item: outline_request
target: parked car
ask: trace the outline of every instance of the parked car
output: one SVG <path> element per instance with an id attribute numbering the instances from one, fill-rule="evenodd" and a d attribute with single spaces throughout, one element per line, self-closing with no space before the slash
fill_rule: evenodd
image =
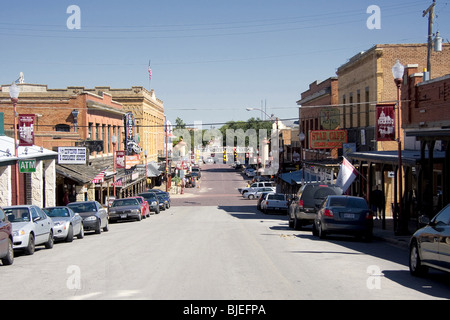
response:
<path id="1" fill-rule="evenodd" d="M 159 205 L 159 209 L 164 211 L 167 207 L 168 209 L 168 202 L 166 198 L 166 195 L 162 193 L 156 193 L 156 195 L 158 199 Z"/>
<path id="2" fill-rule="evenodd" d="M 264 199 L 266 195 L 270 193 L 275 193 L 273 192 L 263 192 L 258 199 L 257 204 L 257 210 L 262 210 L 261 207 L 261 203 Z"/>
<path id="3" fill-rule="evenodd" d="M 141 206 L 142 214 L 142 218 L 150 217 L 150 208 L 148 202 L 141 196 L 140 196 L 129 197 L 131 198 L 136 198 L 140 204 Z"/>
<path id="4" fill-rule="evenodd" d="M 201 178 L 201 171 L 199 167 L 192 167 L 191 172 L 191 176 L 196 178 L 197 180 Z"/>
<path id="5" fill-rule="evenodd" d="M 11 222 L 7 218 L 5 213 L 0 207 L 0 259 L 3 265 L 12 265 L 14 260 L 13 239 L 13 234 Z"/>
<path id="6" fill-rule="evenodd" d="M 103 208 L 99 202 L 95 201 L 85 201 L 81 202 L 73 202 L 66 205 L 83 218 L 83 223 L 84 231 L 89 231 L 94 230 L 96 234 L 100 234 L 102 228 L 104 232 L 109 231 L 108 220 L 108 214 L 107 209 Z"/>
<path id="7" fill-rule="evenodd" d="M 288 207 L 288 200 L 285 194 L 277 193 L 272 194 L 268 193 L 262 201 L 261 204 L 261 209 L 264 213 L 268 213 L 270 211 L 274 211 L 287 213 Z"/>
<path id="8" fill-rule="evenodd" d="M 150 212 L 155 212 L 157 215 L 160 212 L 159 201 L 157 197 L 155 192 L 151 191 L 149 191 L 142 193 L 138 194 L 138 195 L 143 197 L 148 203 L 149 204 Z"/>
<path id="9" fill-rule="evenodd" d="M 54 239 L 64 240 L 67 242 L 72 242 L 75 234 L 78 239 L 82 239 L 84 236 L 83 220 L 79 214 L 74 212 L 71 208 L 64 206 L 54 207 L 44 208 L 43 211 L 53 220 L 54 226 Z"/>
<path id="10" fill-rule="evenodd" d="M 317 210 L 329 194 L 330 195 L 343 195 L 343 190 L 335 185 L 312 183 L 314 184 L 306 184 L 301 187 L 296 197 L 295 196 L 289 207 L 289 227 L 299 230 L 304 225 L 312 224 L 316 216 Z"/>
<path id="11" fill-rule="evenodd" d="M 34 205 L 19 205 L 17 206 L 8 206 L 3 208 L 4 211 L 8 219 L 12 224 L 13 236 L 13 249 L 23 249 L 26 255 L 30 255 L 34 254 L 36 245 L 45 245 L 46 250 L 53 248 L 54 241 L 53 222 L 40 208 Z"/>
<path id="12" fill-rule="evenodd" d="M 269 193 L 274 193 L 276 192 L 276 188 L 274 187 L 261 187 L 257 188 L 254 188 L 253 190 L 243 193 L 243 198 L 246 198 L 251 200 L 254 199 L 259 199 L 262 194 L 266 192 Z"/>
<path id="13" fill-rule="evenodd" d="M 425 275 L 430 267 L 432 268 L 441 270 L 446 272 L 450 272 L 450 203 L 436 215 L 431 221 L 428 217 L 422 216 L 419 218 L 419 222 L 426 225 L 426 226 L 416 231 L 411 238 L 409 246 L 410 250 L 409 259 L 409 265 L 410 273 L 415 276 L 421 276 Z"/>
<path id="14" fill-rule="evenodd" d="M 142 219 L 142 207 L 140 202 L 135 198 L 125 198 L 119 199 L 114 200 L 112 204 L 109 208 L 109 221 L 114 222 L 120 220 L 127 220 L 131 219 L 139 221 L 143 220 Z"/>
<path id="15" fill-rule="evenodd" d="M 318 236 L 323 239 L 328 234 L 348 234 L 363 237 L 368 241 L 372 241 L 373 231 L 373 214 L 364 198 L 351 196 L 339 195 L 332 195 L 327 197 L 318 211 L 313 226 L 313 234 Z"/>
<path id="16" fill-rule="evenodd" d="M 238 191 L 242 194 L 243 194 L 249 191 L 254 191 L 255 188 L 268 187 L 274 187 L 274 183 L 272 182 L 254 182 L 256 183 L 252 183 L 249 187 L 242 188 L 238 188 Z"/>

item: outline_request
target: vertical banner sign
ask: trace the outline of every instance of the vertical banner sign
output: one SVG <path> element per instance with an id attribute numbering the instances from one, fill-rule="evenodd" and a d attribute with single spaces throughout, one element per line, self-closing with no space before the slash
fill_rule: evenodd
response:
<path id="1" fill-rule="evenodd" d="M 125 160 L 125 151 L 116 151 L 116 168 L 119 169 L 124 169 L 126 167 Z"/>
<path id="2" fill-rule="evenodd" d="M 134 126 L 135 122 L 134 115 L 130 112 L 129 112 L 124 115 L 125 139 L 125 147 L 127 151 L 127 154 L 131 153 L 128 149 L 129 142 L 135 141 L 134 140 Z"/>
<path id="3" fill-rule="evenodd" d="M 376 110 L 376 119 L 377 141 L 395 141 L 395 104 L 390 104 L 388 105 L 377 105 Z"/>
<path id="4" fill-rule="evenodd" d="M 35 115 L 33 114 L 22 114 L 24 115 L 19 115 L 19 121 L 18 119 L 19 127 L 19 146 L 33 146 L 34 144 L 34 129 Z"/>

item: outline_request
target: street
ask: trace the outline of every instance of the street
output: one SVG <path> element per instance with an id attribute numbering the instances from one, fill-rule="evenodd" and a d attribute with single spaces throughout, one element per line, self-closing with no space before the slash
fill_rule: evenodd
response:
<path id="1" fill-rule="evenodd" d="M 110 299 L 195 300 L 274 300 L 361 299 L 365 300 L 424 299 L 450 299 L 450 276 L 433 270 L 426 278 L 413 278 L 408 271 L 408 251 L 376 239 L 370 243 L 358 241 L 351 237 L 338 236 L 323 240 L 313 236 L 309 230 L 297 231 L 289 229 L 286 215 L 266 215 L 256 210 L 256 200 L 244 200 L 236 189 L 246 184 L 241 174 L 226 165 L 203 165 L 200 188 L 186 189 L 184 195 L 172 195 L 172 208 L 139 222 L 123 222 L 110 225 L 110 230 L 99 235 L 87 233 L 84 239 L 76 239 L 71 243 L 56 243 L 51 251 L 38 247 L 33 257 L 17 254 L 13 265 L 8 267 L 0 266 L 1 288 L 0 299 L 66 299 L 77 300 Z"/>

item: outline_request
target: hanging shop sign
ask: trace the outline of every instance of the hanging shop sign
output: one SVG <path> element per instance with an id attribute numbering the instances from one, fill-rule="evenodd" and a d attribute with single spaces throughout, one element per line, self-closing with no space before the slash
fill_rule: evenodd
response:
<path id="1" fill-rule="evenodd" d="M 320 130 L 316 131 L 310 131 L 310 149 L 329 149 L 342 148 L 344 143 L 347 143 L 347 130 Z"/>

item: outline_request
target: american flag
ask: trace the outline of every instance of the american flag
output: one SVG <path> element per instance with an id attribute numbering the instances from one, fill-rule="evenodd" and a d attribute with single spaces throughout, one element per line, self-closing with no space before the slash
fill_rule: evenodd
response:
<path id="1" fill-rule="evenodd" d="M 151 81 L 152 75 L 151 65 L 149 61 L 148 73 L 149 71 L 149 78 Z"/>

